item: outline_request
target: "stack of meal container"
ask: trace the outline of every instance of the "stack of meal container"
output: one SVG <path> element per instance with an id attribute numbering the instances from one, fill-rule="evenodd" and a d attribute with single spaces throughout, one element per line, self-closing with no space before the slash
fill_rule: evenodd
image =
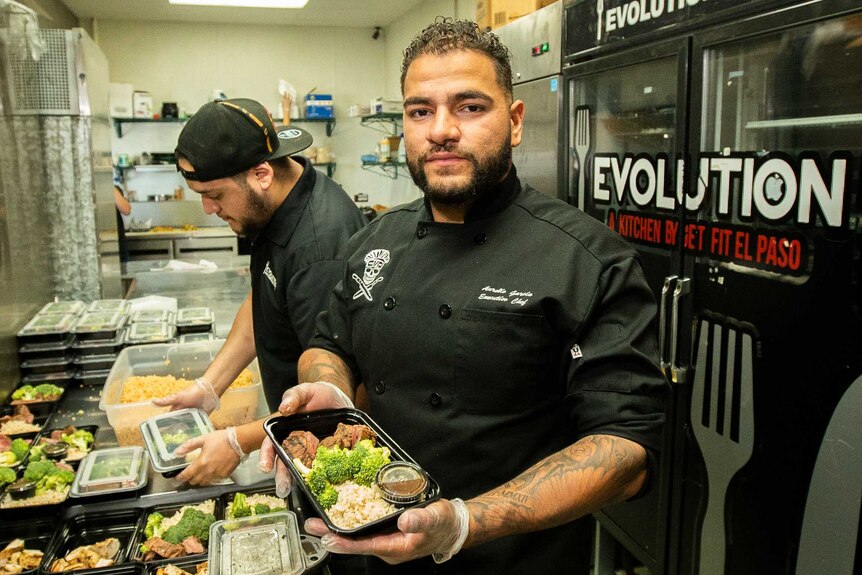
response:
<path id="1" fill-rule="evenodd" d="M 126 345 L 135 345 L 176 342 L 176 333 L 175 316 L 174 312 L 168 309 L 158 308 L 160 309 L 143 309 L 134 312 L 131 317 L 125 340 Z"/>
<path id="2" fill-rule="evenodd" d="M 17 334 L 19 364 L 22 377 L 22 385 L 36 386 L 47 383 L 62 387 L 73 382 L 75 376 L 74 355 L 73 345 L 76 339 L 74 328 L 81 315 L 85 312 L 86 305 L 81 301 L 57 301 L 46 304 Z"/>
<path id="3" fill-rule="evenodd" d="M 73 329 L 75 339 L 72 348 L 75 353 L 74 363 L 77 368 L 76 378 L 81 385 L 103 385 L 112 366 L 124 344 L 124 329 L 129 315 L 130 303 L 124 299 L 94 300 L 78 319 Z"/>
<path id="4" fill-rule="evenodd" d="M 176 321 L 176 325 L 180 343 L 188 343 L 198 341 L 210 341 L 214 339 L 212 331 L 214 323 L 214 314 L 209 307 L 189 307 L 178 310 Z"/>

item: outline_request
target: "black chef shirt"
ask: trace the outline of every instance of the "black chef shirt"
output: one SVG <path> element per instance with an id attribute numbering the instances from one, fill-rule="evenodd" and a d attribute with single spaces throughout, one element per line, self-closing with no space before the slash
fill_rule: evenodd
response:
<path id="1" fill-rule="evenodd" d="M 315 317 L 326 305 L 330 292 L 340 276 L 342 269 L 340 254 L 348 238 L 367 222 L 361 212 L 341 187 L 325 175 L 318 173 L 306 159 L 297 156 L 292 158 L 304 167 L 301 177 L 266 226 L 253 241 L 251 255 L 253 325 L 256 350 L 269 410 L 277 410 L 283 392 L 289 387 L 297 384 L 297 361 L 312 334 Z"/>
<path id="2" fill-rule="evenodd" d="M 440 483 L 444 498 L 470 498 L 508 481 L 538 461 L 589 434 L 610 434 L 637 441 L 654 456 L 660 445 L 667 385 L 658 366 L 654 297 L 645 280 L 635 250 L 606 226 L 568 205 L 520 184 L 513 169 L 496 194 L 474 204 L 463 225 L 434 222 L 427 202 L 420 200 L 389 210 L 352 238 L 347 248 L 347 266 L 326 313 L 320 315 L 311 347 L 325 348 L 344 358 L 369 389 L 370 415 Z M 512 536 L 463 551 L 439 567 L 426 558 L 391 568 L 376 560 L 374 572 L 423 573 L 568 573 L 579 526 L 570 524 L 532 534 Z"/>

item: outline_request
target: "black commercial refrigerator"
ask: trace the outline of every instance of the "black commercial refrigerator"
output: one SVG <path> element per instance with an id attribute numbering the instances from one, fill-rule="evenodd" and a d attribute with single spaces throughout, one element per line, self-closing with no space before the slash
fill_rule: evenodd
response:
<path id="1" fill-rule="evenodd" d="M 862 236 L 860 232 L 860 166 L 862 162 L 862 2 L 847 0 L 780 1 L 734 0 L 568 0 L 565 5 L 563 72 L 566 92 L 567 193 L 571 201 L 627 238 L 638 249 L 659 309 L 659 348 L 673 391 L 661 461 L 648 497 L 608 508 L 596 516 L 601 526 L 655 573 L 719 575 L 805 574 L 846 575 L 862 572 L 859 539 L 862 458 Z"/>

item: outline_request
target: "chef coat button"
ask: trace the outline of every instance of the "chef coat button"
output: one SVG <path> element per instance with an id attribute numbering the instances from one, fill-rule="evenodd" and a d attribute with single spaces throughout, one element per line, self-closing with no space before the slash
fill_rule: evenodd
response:
<path id="1" fill-rule="evenodd" d="M 474 243 L 477 245 L 483 245 L 487 240 L 488 239 L 486 234 L 484 233 L 480 233 L 475 236 L 474 237 Z"/>
<path id="2" fill-rule="evenodd" d="M 387 297 L 384 302 L 383 306 L 385 310 L 389 311 L 395 308 L 395 303 L 396 303 L 394 298 L 392 297 Z"/>
<path id="3" fill-rule="evenodd" d="M 418 239 L 420 239 L 424 238 L 427 234 L 427 228 L 424 226 L 422 226 L 417 229 L 416 235 Z"/>
<path id="4" fill-rule="evenodd" d="M 385 385 L 381 380 L 374 385 L 374 390 L 376 394 L 380 395 L 384 393 L 386 389 Z"/>
<path id="5" fill-rule="evenodd" d="M 442 398 L 439 394 L 435 392 L 436 393 L 431 393 L 429 396 L 429 404 L 433 407 L 439 407 L 442 402 Z"/>
<path id="6" fill-rule="evenodd" d="M 450 306 L 446 304 L 444 304 L 440 306 L 439 310 L 439 314 L 441 318 L 446 319 L 450 318 L 452 313 L 452 310 Z"/>

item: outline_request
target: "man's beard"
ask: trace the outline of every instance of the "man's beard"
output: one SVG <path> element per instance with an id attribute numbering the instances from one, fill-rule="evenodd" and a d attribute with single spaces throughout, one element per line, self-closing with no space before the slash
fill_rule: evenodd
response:
<path id="1" fill-rule="evenodd" d="M 255 235 L 265 228 L 268 223 L 270 216 L 265 200 L 257 194 L 247 181 L 243 180 L 237 182 L 244 192 L 246 201 L 242 215 L 240 222 L 242 235 Z"/>
<path id="2" fill-rule="evenodd" d="M 508 139 L 502 141 L 499 147 L 488 154 L 481 160 L 471 153 L 458 149 L 456 144 L 435 147 L 416 158 L 408 158 L 408 165 L 413 181 L 425 194 L 430 201 L 443 205 L 461 205 L 475 200 L 494 190 L 510 169 L 512 150 Z M 469 161 L 473 168 L 468 181 L 461 185 L 451 184 L 440 184 L 434 185 L 430 183 L 424 169 L 428 155 L 440 152 L 455 153 Z"/>

